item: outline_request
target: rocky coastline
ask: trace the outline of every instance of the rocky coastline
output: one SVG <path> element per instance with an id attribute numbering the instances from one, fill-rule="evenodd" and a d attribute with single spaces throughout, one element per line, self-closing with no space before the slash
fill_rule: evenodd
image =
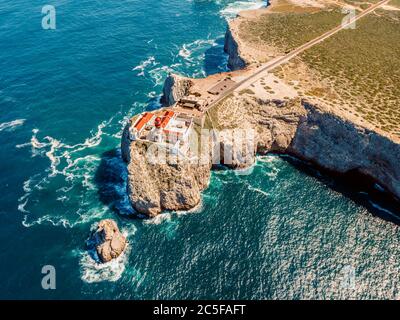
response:
<path id="1" fill-rule="evenodd" d="M 233 169 L 241 169 L 254 163 L 256 154 L 279 153 L 291 155 L 308 162 L 328 171 L 343 175 L 354 173 L 370 178 L 392 195 L 395 201 L 400 200 L 400 144 L 387 136 L 355 122 L 324 104 L 298 97 L 289 99 L 263 99 L 251 94 L 233 94 L 220 103 L 214 125 L 223 128 L 238 127 L 245 130 L 252 129 L 255 133 L 255 149 L 245 148 L 244 153 L 248 159 L 244 163 L 227 165 Z M 140 141 L 129 141 L 129 123 L 124 130 L 121 145 L 123 159 L 127 162 L 128 172 L 128 183 L 127 190 L 131 204 L 135 210 L 147 217 L 153 217 L 166 210 L 188 210 L 198 205 L 201 200 L 201 193 L 209 184 L 212 163 L 193 164 L 186 161 L 173 161 L 160 164 L 147 161 L 145 156 L 150 146 Z M 190 89 L 197 80 L 170 74 L 165 81 L 162 100 L 164 107 L 170 106 L 189 94 Z M 239 70 L 250 67 L 251 63 L 241 56 L 240 42 L 228 26 L 225 39 L 225 50 L 229 56 L 229 65 L 232 70 Z M 243 115 L 239 122 L 227 115 L 238 107 Z M 220 161 L 223 165 L 224 160 L 221 155 Z M 222 147 L 224 142 L 219 141 Z"/>

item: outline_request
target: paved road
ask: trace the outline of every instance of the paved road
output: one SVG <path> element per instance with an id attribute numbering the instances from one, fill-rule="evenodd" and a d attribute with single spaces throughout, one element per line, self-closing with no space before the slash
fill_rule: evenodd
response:
<path id="1" fill-rule="evenodd" d="M 247 78 L 238 83 L 233 87 L 228 90 L 214 101 L 209 106 L 208 110 L 226 97 L 237 89 L 242 86 L 246 87 L 246 84 L 249 85 L 256 80 L 257 76 L 260 76 L 263 72 L 268 72 L 281 65 L 287 62 L 291 59 L 308 49 L 330 37 L 349 26 L 353 23 L 365 16 L 369 14 L 381 6 L 386 4 L 391 0 L 385 0 L 377 3 L 362 12 L 353 19 L 347 23 L 340 25 L 316 38 L 306 43 L 285 55 L 264 65 L 258 70 Z"/>

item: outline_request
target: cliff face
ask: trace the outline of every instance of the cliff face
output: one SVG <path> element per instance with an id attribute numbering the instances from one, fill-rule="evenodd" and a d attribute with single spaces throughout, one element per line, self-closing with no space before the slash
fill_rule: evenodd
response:
<path id="1" fill-rule="evenodd" d="M 188 210 L 197 206 L 201 200 L 201 191 L 205 189 L 209 184 L 211 163 L 199 165 L 192 164 L 187 160 L 183 160 L 165 156 L 162 151 L 153 148 L 154 144 L 149 144 L 144 142 L 138 141 L 131 142 L 128 138 L 128 127 L 126 127 L 123 135 L 121 148 L 124 160 L 127 161 L 128 175 L 128 179 L 127 190 L 131 204 L 136 211 L 148 217 L 153 217 L 165 210 Z"/>
<path id="2" fill-rule="evenodd" d="M 169 74 L 165 81 L 163 89 L 163 95 L 161 99 L 161 103 L 165 106 L 170 106 L 174 104 L 181 98 L 189 94 L 189 90 L 193 84 L 192 80 L 178 75 L 173 74 Z"/>
<path id="3" fill-rule="evenodd" d="M 228 66 L 232 71 L 237 70 L 245 68 L 247 64 L 247 62 L 241 57 L 238 43 L 235 37 L 234 31 L 228 26 L 225 36 L 225 39 L 224 50 L 228 55 Z"/>
<path id="4" fill-rule="evenodd" d="M 400 145 L 389 139 L 377 133 L 355 124 L 330 113 L 322 111 L 314 106 L 306 103 L 307 116 L 300 119 L 294 138 L 291 143 L 289 151 L 294 154 L 302 158 L 313 162 L 327 169 L 340 173 L 347 173 L 355 171 L 368 176 L 372 178 L 398 198 L 400 198 Z"/>
<path id="5" fill-rule="evenodd" d="M 329 111 L 325 106 L 314 104 L 298 99 L 286 101 L 262 101 L 253 97 L 234 97 L 226 101 L 220 108 L 230 109 L 232 105 L 239 103 L 246 115 L 246 120 L 242 122 L 246 128 L 253 129 L 257 132 L 256 141 L 258 154 L 264 154 L 270 152 L 276 152 L 289 154 L 313 163 L 325 169 L 343 174 L 357 172 L 372 178 L 396 197 L 400 199 L 400 144 L 364 127 L 351 122 Z M 229 119 L 220 119 L 219 125 L 230 126 Z"/>
<path id="6" fill-rule="evenodd" d="M 231 100 L 231 106 L 226 106 L 227 112 L 232 105 L 241 103 L 248 115 L 244 127 L 255 128 L 258 133 L 257 138 L 257 153 L 277 152 L 286 153 L 311 162 L 323 168 L 339 173 L 358 172 L 372 178 L 396 197 L 400 199 L 400 144 L 393 140 L 381 134 L 356 124 L 342 116 L 334 113 L 325 106 L 298 101 L 271 101 L 267 102 L 247 97 L 247 102 L 243 104 L 243 98 L 236 97 Z M 234 70 L 243 68 L 250 63 L 241 53 L 241 43 L 237 31 L 240 24 L 241 17 L 230 23 L 225 38 L 225 50 L 229 55 L 229 66 Z M 229 125 L 229 120 L 220 118 L 220 125 Z"/>

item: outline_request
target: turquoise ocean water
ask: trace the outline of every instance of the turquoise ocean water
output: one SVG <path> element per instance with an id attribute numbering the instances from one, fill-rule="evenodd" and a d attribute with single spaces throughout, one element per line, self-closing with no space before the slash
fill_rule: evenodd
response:
<path id="1" fill-rule="evenodd" d="M 163 81 L 170 70 L 194 78 L 226 70 L 226 57 L 222 50 L 226 22 L 240 10 L 265 5 L 263 1 L 196 0 L 133 0 L 120 2 L 85 0 L 78 2 L 55 0 L 50 3 L 56 7 L 57 30 L 45 30 L 41 28 L 43 2 L 22 0 L 11 2 L 2 0 L 0 4 L 0 174 L 0 298 L 148 299 L 213 298 L 269 299 L 276 298 L 399 298 L 400 240 L 396 208 L 373 202 L 367 194 L 351 191 L 293 159 L 271 155 L 259 158 L 250 175 L 239 175 L 231 171 L 213 172 L 211 186 L 204 192 L 202 205 L 191 213 L 168 213 L 151 220 L 137 220 L 125 197 L 126 173 L 119 151 L 121 130 L 127 118 L 135 113 L 157 108 Z M 93 261 L 85 249 L 85 241 L 93 224 L 102 218 L 114 218 L 130 241 L 127 252 L 114 262 L 100 266 Z M 56 290 L 44 291 L 41 286 L 41 270 L 43 265 L 54 265 L 57 273 Z"/>

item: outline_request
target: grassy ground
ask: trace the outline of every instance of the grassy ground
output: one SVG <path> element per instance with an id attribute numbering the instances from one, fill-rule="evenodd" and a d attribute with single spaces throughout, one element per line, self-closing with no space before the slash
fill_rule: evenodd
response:
<path id="1" fill-rule="evenodd" d="M 277 48 L 282 52 L 292 50 L 301 45 L 309 41 L 340 24 L 344 16 L 340 9 L 335 8 L 325 11 L 316 11 L 312 12 L 302 11 L 294 13 L 286 12 L 279 12 L 271 14 L 262 15 L 257 21 L 250 21 L 242 23 L 240 27 L 240 33 L 246 35 L 246 41 L 253 43 L 259 43 L 260 41 Z"/>
<path id="2" fill-rule="evenodd" d="M 372 4 L 379 2 L 381 0 L 371 0 L 367 1 L 359 0 L 342 0 L 344 3 L 356 6 L 362 9 L 366 9 Z"/>
<path id="3" fill-rule="evenodd" d="M 393 6 L 399 7 L 400 9 L 400 0 L 392 0 L 389 4 Z"/>
<path id="4" fill-rule="evenodd" d="M 358 114 L 363 116 L 369 121 L 386 131 L 400 135 L 400 13 L 378 11 L 378 15 L 370 15 L 358 21 L 355 30 L 344 30 L 320 44 L 306 51 L 301 57 L 306 64 L 319 72 L 323 79 L 327 79 L 341 97 L 335 103 L 350 102 Z M 399 20 L 391 18 L 394 14 Z"/>
<path id="5" fill-rule="evenodd" d="M 400 136 L 400 11 L 377 10 L 376 12 L 357 21 L 356 28 L 342 31 L 330 38 L 308 50 L 297 58 L 273 72 L 288 83 L 295 81 L 297 89 L 301 95 L 321 99 L 328 104 L 349 112 L 390 133 Z M 264 43 L 274 46 L 282 53 L 293 49 L 340 24 L 343 16 L 340 8 L 326 8 L 322 11 L 312 12 L 296 12 L 272 13 L 260 17 L 257 22 L 244 23 L 240 31 L 246 35 L 246 41 Z M 346 0 L 346 2 L 361 7 L 377 1 L 354 1 Z M 400 6 L 400 0 L 393 0 L 390 4 Z"/>

